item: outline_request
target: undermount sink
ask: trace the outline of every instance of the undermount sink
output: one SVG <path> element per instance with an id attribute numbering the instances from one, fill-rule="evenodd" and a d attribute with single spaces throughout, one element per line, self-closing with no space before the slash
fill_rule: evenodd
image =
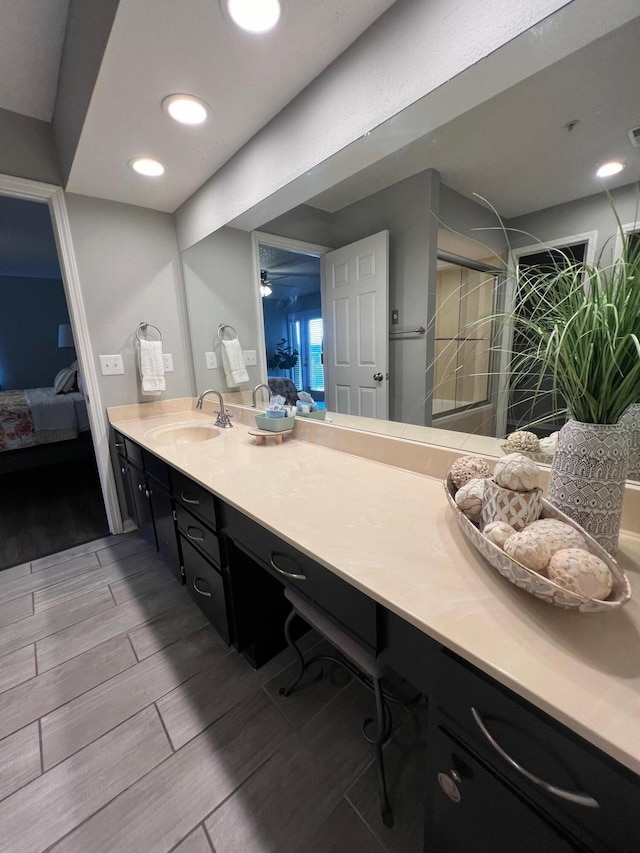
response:
<path id="1" fill-rule="evenodd" d="M 210 440 L 215 438 L 220 435 L 219 429 L 209 424 L 201 424 L 186 423 L 182 424 L 176 424 L 164 427 L 161 427 L 148 431 L 147 436 L 159 444 L 188 444 Z"/>

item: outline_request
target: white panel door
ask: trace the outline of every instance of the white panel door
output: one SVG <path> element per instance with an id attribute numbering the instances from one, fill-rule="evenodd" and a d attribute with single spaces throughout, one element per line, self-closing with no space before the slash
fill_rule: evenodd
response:
<path id="1" fill-rule="evenodd" d="M 383 231 L 322 256 L 322 298 L 324 329 L 325 398 L 327 409 L 331 411 L 384 419 L 388 419 L 388 253 L 389 231 Z"/>

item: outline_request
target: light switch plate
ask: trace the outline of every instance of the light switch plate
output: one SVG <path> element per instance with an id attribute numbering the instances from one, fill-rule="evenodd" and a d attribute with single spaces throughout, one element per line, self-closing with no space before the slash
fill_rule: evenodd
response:
<path id="1" fill-rule="evenodd" d="M 173 364 L 172 353 L 163 353 L 164 369 L 165 372 L 173 372 L 174 369 Z"/>
<path id="2" fill-rule="evenodd" d="M 205 352 L 205 357 L 206 365 L 207 369 L 213 369 L 217 368 L 217 358 L 215 352 Z"/>
<path id="3" fill-rule="evenodd" d="M 253 366 L 257 365 L 257 354 L 255 350 L 243 350 L 243 354 L 246 366 Z"/>
<path id="4" fill-rule="evenodd" d="M 124 374 L 124 369 L 122 355 L 118 354 L 114 354 L 110 355 L 100 355 L 99 358 L 101 371 L 102 375 L 113 375 Z"/>

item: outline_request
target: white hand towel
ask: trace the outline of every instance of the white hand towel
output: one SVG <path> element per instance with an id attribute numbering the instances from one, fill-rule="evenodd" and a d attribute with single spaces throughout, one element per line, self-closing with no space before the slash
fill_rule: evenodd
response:
<path id="1" fill-rule="evenodd" d="M 142 339 L 139 343 L 139 368 L 141 380 L 141 394 L 147 396 L 159 396 L 166 388 L 164 376 L 164 363 L 161 342 Z"/>
<path id="2" fill-rule="evenodd" d="M 222 340 L 222 359 L 226 382 L 228 387 L 235 387 L 241 383 L 249 381 L 249 376 L 246 370 L 242 348 L 238 338 L 230 340 Z"/>

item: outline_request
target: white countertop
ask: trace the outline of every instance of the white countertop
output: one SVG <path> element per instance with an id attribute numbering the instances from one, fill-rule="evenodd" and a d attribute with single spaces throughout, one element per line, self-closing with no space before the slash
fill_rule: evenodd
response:
<path id="1" fill-rule="evenodd" d="M 441 480 L 287 437 L 281 445 L 258 446 L 241 423 L 208 442 L 161 446 L 145 435 L 153 428 L 183 420 L 211 422 L 211 415 L 193 411 L 156 414 L 162 403 L 108 409 L 109 419 L 114 427 L 308 555 L 591 742 L 640 775 L 640 537 L 623 533 L 617 558 L 638 594 L 626 606 L 608 613 L 583 614 L 554 607 L 516 588 L 494 570 L 464 538 L 446 501 Z"/>

